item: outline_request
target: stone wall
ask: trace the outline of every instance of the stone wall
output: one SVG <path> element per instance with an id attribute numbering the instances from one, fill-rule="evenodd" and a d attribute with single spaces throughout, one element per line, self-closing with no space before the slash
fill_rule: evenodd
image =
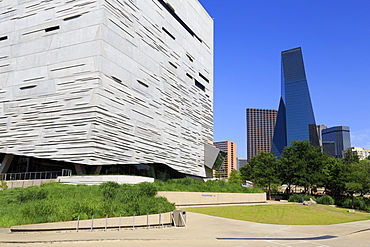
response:
<path id="1" fill-rule="evenodd" d="M 169 202 L 173 203 L 177 206 L 198 205 L 206 205 L 229 204 L 257 203 L 266 203 L 266 193 L 221 193 L 199 192 L 187 192 L 165 191 L 158 192 L 158 196 L 165 197 Z"/>

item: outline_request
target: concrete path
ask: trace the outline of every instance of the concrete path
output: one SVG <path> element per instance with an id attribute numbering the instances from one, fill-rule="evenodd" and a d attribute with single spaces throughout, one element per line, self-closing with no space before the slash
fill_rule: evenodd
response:
<path id="1" fill-rule="evenodd" d="M 370 221 L 364 221 L 325 226 L 300 226 L 278 225 L 263 224 L 222 218 L 187 212 L 187 227 L 179 228 L 165 228 L 126 230 L 110 230 L 106 232 L 99 230 L 91 232 L 86 231 L 72 232 L 11 233 L 6 229 L 0 229 L 0 246 L 53 246 L 57 247 L 64 246 L 72 247 L 79 246 L 97 246 L 101 247 L 130 246 L 175 246 L 179 247 L 184 246 L 208 246 L 212 247 L 223 246 L 248 246 L 265 247 L 270 246 L 274 247 L 281 246 L 304 247 L 322 247 L 326 246 L 339 247 L 351 246 L 360 247 L 370 247 Z"/>

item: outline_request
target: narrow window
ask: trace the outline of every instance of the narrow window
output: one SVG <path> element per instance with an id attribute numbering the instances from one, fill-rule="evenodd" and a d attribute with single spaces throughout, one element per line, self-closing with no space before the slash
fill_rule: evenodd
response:
<path id="1" fill-rule="evenodd" d="M 60 29 L 60 27 L 58 26 L 53 26 L 55 27 L 50 27 L 45 29 L 45 32 L 49 32 Z"/>
<path id="2" fill-rule="evenodd" d="M 186 54 L 186 55 L 191 62 L 195 61 L 194 60 L 189 54 Z"/>
<path id="3" fill-rule="evenodd" d="M 8 38 L 8 36 L 2 36 L 4 37 L 0 37 L 0 41 L 7 40 Z"/>
<path id="4" fill-rule="evenodd" d="M 20 90 L 25 90 L 34 88 L 38 85 L 28 85 L 30 86 L 26 86 L 20 87 Z"/>
<path id="5" fill-rule="evenodd" d="M 169 64 L 175 68 L 176 70 L 177 68 L 177 66 L 171 62 L 169 60 Z"/>
<path id="6" fill-rule="evenodd" d="M 74 16 L 68 17 L 64 19 L 63 20 L 63 21 L 67 21 L 79 18 L 81 15 L 78 15 Z"/>
<path id="7" fill-rule="evenodd" d="M 138 83 L 143 86 L 147 88 L 149 87 L 147 84 L 139 80 L 137 80 Z"/>
<path id="8" fill-rule="evenodd" d="M 112 78 L 115 82 L 122 83 L 122 82 L 123 81 L 118 78 L 114 76 L 111 76 Z"/>
<path id="9" fill-rule="evenodd" d="M 199 76 L 204 80 L 209 83 L 209 78 L 208 80 L 205 76 L 200 73 L 199 72 Z"/>
<path id="10" fill-rule="evenodd" d="M 162 30 L 174 40 L 176 39 L 168 30 L 163 27 L 162 26 Z"/>
<path id="11" fill-rule="evenodd" d="M 185 74 L 191 79 L 193 79 L 193 77 L 188 73 Z"/>
<path id="12" fill-rule="evenodd" d="M 202 90 L 205 91 L 205 86 L 199 82 L 195 79 L 195 85 Z"/>

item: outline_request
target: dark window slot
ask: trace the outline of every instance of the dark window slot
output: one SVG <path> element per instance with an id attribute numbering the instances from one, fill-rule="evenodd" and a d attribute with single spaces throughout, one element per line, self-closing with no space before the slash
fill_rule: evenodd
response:
<path id="1" fill-rule="evenodd" d="M 177 68 L 177 66 L 171 62 L 168 63 L 175 68 L 176 70 Z"/>
<path id="2" fill-rule="evenodd" d="M 199 76 L 204 80 L 209 83 L 209 78 L 208 80 L 205 76 L 200 73 L 199 72 Z"/>
<path id="3" fill-rule="evenodd" d="M 50 32 L 55 30 L 59 30 L 61 28 L 58 26 L 53 26 L 55 27 L 50 27 L 45 29 L 45 32 Z"/>
<path id="4" fill-rule="evenodd" d="M 193 77 L 188 73 L 185 74 L 191 79 L 193 79 Z"/>
<path id="5" fill-rule="evenodd" d="M 187 26 L 185 22 L 176 14 L 174 9 L 162 0 L 158 0 L 165 9 L 181 24 L 192 36 L 197 38 L 201 43 L 203 41 L 193 32 L 189 26 Z"/>
<path id="6" fill-rule="evenodd" d="M 81 15 L 75 15 L 77 16 L 68 17 L 64 19 L 63 20 L 63 21 L 67 21 L 79 18 Z"/>
<path id="7" fill-rule="evenodd" d="M 38 85 L 30 85 L 28 86 L 20 87 L 20 90 L 25 90 L 34 88 Z"/>
<path id="8" fill-rule="evenodd" d="M 138 83 L 143 86 L 147 88 L 149 87 L 147 84 L 139 80 L 137 80 Z"/>
<path id="9" fill-rule="evenodd" d="M 115 82 L 122 83 L 122 82 L 123 81 L 118 78 L 114 76 L 111 76 L 112 78 Z"/>
<path id="10" fill-rule="evenodd" d="M 195 79 L 195 85 L 202 90 L 205 91 L 205 86 L 199 82 Z"/>
<path id="11" fill-rule="evenodd" d="M 8 36 L 2 36 L 4 37 L 0 37 L 0 41 L 7 40 L 8 38 Z"/>
<path id="12" fill-rule="evenodd" d="M 194 60 L 190 55 L 186 54 L 186 55 L 191 62 L 195 61 Z"/>
<path id="13" fill-rule="evenodd" d="M 168 30 L 163 27 L 162 26 L 162 30 L 174 40 L 176 39 Z"/>

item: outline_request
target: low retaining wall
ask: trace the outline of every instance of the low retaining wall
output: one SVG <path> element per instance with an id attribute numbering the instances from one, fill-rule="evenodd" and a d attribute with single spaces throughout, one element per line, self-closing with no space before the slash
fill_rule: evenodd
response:
<path id="1" fill-rule="evenodd" d="M 92 219 L 76 221 L 59 222 L 36 224 L 13 226 L 10 228 L 11 232 L 19 232 L 42 231 L 64 231 L 73 230 L 77 231 L 79 230 L 108 229 L 128 228 L 141 227 L 149 227 L 167 225 L 172 225 L 173 221 L 171 216 L 172 212 L 168 212 L 168 213 L 149 215 L 125 217 L 104 218 L 96 219 L 92 220 Z"/>
<path id="2" fill-rule="evenodd" d="M 100 175 L 98 176 L 66 176 L 62 177 L 62 176 L 57 177 L 56 182 L 62 183 L 65 184 L 71 184 L 75 185 L 79 184 L 94 185 L 98 185 L 109 181 L 118 183 L 119 184 L 136 184 L 144 182 L 148 182 L 153 183 L 155 178 L 137 176 L 119 175 Z"/>
<path id="3" fill-rule="evenodd" d="M 38 179 L 36 180 L 13 180 L 15 181 L 9 180 L 11 181 L 6 181 L 8 188 L 8 189 L 19 188 L 24 188 L 32 186 L 41 186 L 42 184 L 55 182 L 55 179 Z"/>
<path id="4" fill-rule="evenodd" d="M 205 205 L 230 204 L 257 203 L 266 203 L 266 193 L 221 193 L 199 192 L 188 192 L 166 191 L 159 191 L 157 195 L 163 197 L 167 198 L 168 201 L 175 204 L 177 206 Z"/>

